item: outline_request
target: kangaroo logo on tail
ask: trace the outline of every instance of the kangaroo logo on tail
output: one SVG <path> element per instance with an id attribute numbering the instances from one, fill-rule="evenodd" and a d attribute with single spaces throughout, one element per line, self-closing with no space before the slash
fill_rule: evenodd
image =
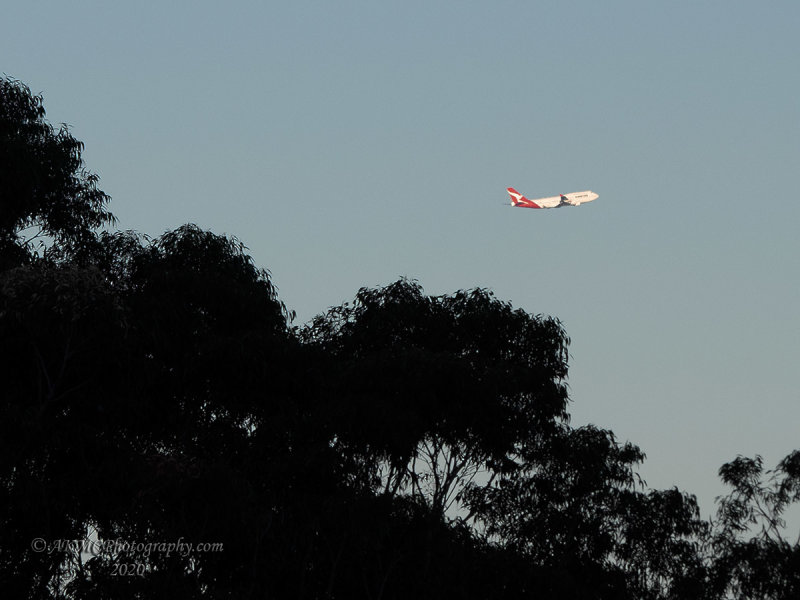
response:
<path id="1" fill-rule="evenodd" d="M 516 191 L 514 188 L 508 187 L 507 191 L 511 198 L 511 205 L 515 207 L 520 200 L 524 199 L 524 196 Z"/>
<path id="2" fill-rule="evenodd" d="M 539 204 L 527 198 L 513 188 L 509 187 L 507 191 L 511 199 L 511 205 L 516 206 L 532 208 L 543 208 Z"/>

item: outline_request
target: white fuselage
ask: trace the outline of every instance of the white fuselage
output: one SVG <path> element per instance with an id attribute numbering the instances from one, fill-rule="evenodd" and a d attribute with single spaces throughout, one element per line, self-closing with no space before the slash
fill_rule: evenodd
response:
<path id="1" fill-rule="evenodd" d="M 532 199 L 533 202 L 544 208 L 551 208 L 563 205 L 570 205 L 577 206 L 584 203 L 590 202 L 598 198 L 598 194 L 592 192 L 587 190 L 587 191 L 578 192 L 537 199 Z"/>

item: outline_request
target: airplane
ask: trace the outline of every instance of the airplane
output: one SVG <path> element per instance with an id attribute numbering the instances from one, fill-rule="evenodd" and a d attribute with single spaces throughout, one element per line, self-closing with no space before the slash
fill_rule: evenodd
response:
<path id="1" fill-rule="evenodd" d="M 578 206 L 583 203 L 591 202 L 599 197 L 598 194 L 588 191 L 565 194 L 561 194 L 557 196 L 536 199 L 532 200 L 527 198 L 518 192 L 513 188 L 509 187 L 507 191 L 511 198 L 511 206 L 540 209 L 541 208 L 555 208 L 565 206 Z"/>

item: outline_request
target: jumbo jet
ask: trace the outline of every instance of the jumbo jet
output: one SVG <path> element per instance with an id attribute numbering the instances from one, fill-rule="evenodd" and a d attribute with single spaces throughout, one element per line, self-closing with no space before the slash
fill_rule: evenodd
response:
<path id="1" fill-rule="evenodd" d="M 598 198 L 598 194 L 588 191 L 565 194 L 557 196 L 535 199 L 531 200 L 518 192 L 513 188 L 509 187 L 507 191 L 511 199 L 511 206 L 531 208 L 553 208 L 565 206 L 578 206 L 584 203 L 590 202 Z"/>

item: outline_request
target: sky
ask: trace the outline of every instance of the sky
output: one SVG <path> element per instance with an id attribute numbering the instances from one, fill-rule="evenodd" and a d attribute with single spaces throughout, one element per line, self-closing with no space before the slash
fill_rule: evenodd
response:
<path id="1" fill-rule="evenodd" d="M 259 267 L 267 268 L 298 324 L 353 297 L 360 287 L 385 285 L 402 276 L 417 279 L 430 295 L 483 286 L 528 312 L 558 317 L 572 340 L 569 379 L 573 425 L 595 423 L 640 446 L 648 457 L 640 472 L 652 488 L 678 487 L 698 496 L 704 516 L 712 514 L 714 497 L 725 492 L 716 470 L 737 455 L 762 455 L 770 467 L 800 444 L 800 393 L 795 381 L 800 357 L 800 198 L 796 195 L 800 148 L 800 5 L 795 0 L 659 2 L 643 0 L 491 1 L 456 0 L 244 2 L 50 2 L 4 1 L 0 23 L 0 71 L 42 93 L 49 120 L 67 123 L 84 146 L 86 166 L 99 175 L 120 227 L 155 236 L 188 222 L 241 239 Z M 591 189 L 601 197 L 584 207 L 540 211 L 506 207 L 509 185 L 531 198 Z"/>

